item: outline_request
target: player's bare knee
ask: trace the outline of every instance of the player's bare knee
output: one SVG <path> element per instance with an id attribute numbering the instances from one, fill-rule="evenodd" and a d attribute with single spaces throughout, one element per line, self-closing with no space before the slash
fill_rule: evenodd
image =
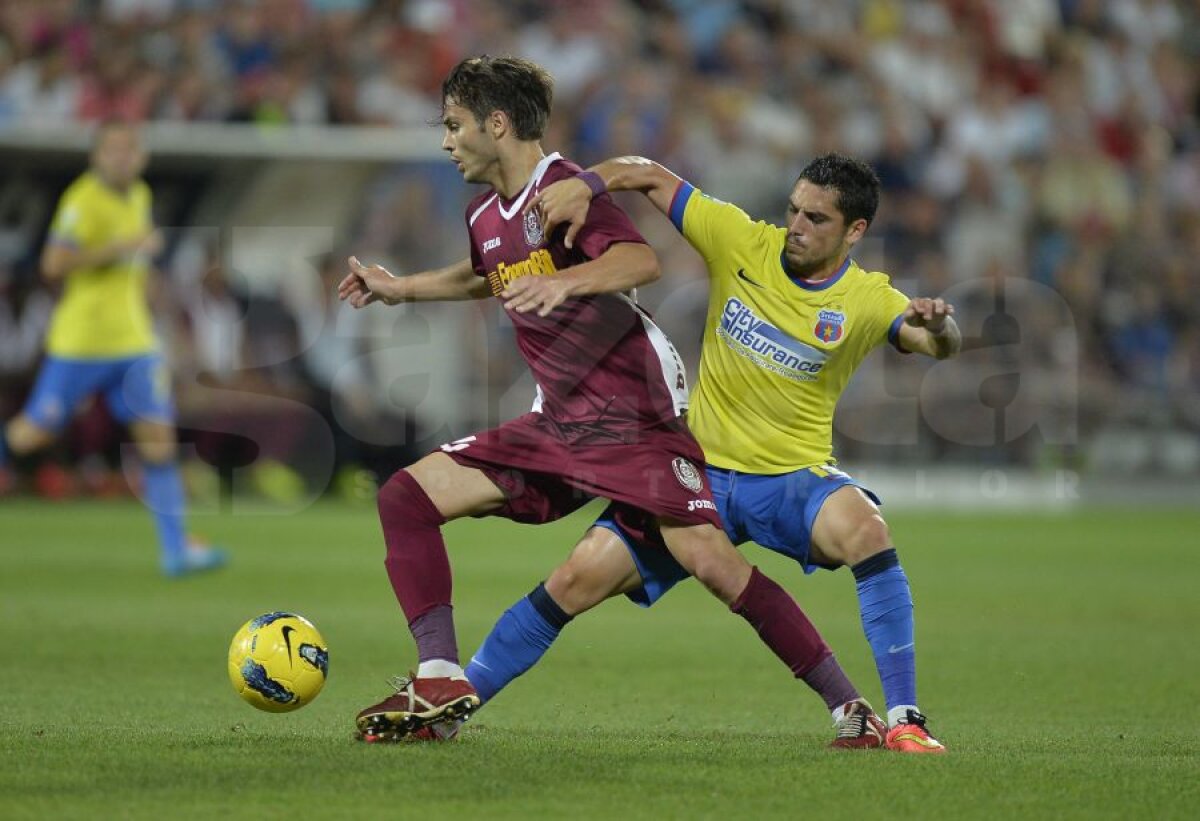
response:
<path id="1" fill-rule="evenodd" d="M 588 550 L 587 541 L 578 546 L 566 562 L 556 568 L 545 583 L 546 590 L 565 612 L 574 616 L 592 608 L 613 594 L 615 587 L 619 586 L 620 579 L 613 579 L 601 562 L 594 561 Z"/>
<path id="2" fill-rule="evenodd" d="M 751 566 L 731 543 L 720 528 L 710 525 L 679 528 L 663 522 L 662 529 L 663 537 L 675 558 L 694 577 L 711 592 L 727 604 L 735 600 L 740 593 L 751 573 Z"/>
<path id="3" fill-rule="evenodd" d="M 176 433 L 173 424 L 138 420 L 130 424 L 130 430 L 139 456 L 145 463 L 158 465 L 167 464 L 175 460 L 177 452 Z"/>
<path id="4" fill-rule="evenodd" d="M 54 434 L 35 425 L 23 416 L 17 416 L 5 427 L 5 436 L 8 449 L 15 455 L 22 456 L 32 453 L 53 442 Z"/>
<path id="5" fill-rule="evenodd" d="M 731 582 L 731 577 L 725 576 L 712 576 L 704 578 L 697 577 L 707 590 L 726 605 L 731 605 L 736 601 L 739 591 L 735 591 L 734 586 Z"/>
<path id="6" fill-rule="evenodd" d="M 736 599 L 743 589 L 751 571 L 750 567 L 735 550 L 731 557 L 715 551 L 707 551 L 694 557 L 693 566 L 690 570 L 693 576 L 711 592 L 727 604 L 731 604 Z"/>
<path id="7" fill-rule="evenodd" d="M 545 584 L 546 591 L 557 604 L 566 612 L 573 615 L 588 609 L 587 594 L 584 580 L 569 560 L 553 571 Z"/>
<path id="8" fill-rule="evenodd" d="M 139 457 L 146 463 L 156 465 L 168 464 L 176 458 L 177 447 L 175 441 L 137 441 L 136 446 Z"/>
<path id="9" fill-rule="evenodd" d="M 397 471 L 380 487 L 376 495 L 376 502 L 378 510 L 381 516 L 388 516 L 390 511 L 402 508 L 410 495 L 408 481 L 400 475 L 404 471 Z"/>
<path id="10" fill-rule="evenodd" d="M 881 552 L 891 546 L 891 538 L 889 529 L 883 518 L 876 513 L 862 518 L 854 527 L 846 539 L 843 552 L 845 565 L 853 566 Z"/>

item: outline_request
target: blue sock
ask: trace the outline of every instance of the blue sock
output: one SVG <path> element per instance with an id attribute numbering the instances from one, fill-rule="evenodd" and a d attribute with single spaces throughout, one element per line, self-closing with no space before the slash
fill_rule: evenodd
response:
<path id="1" fill-rule="evenodd" d="M 466 668 L 466 675 L 483 702 L 487 702 L 512 681 L 536 664 L 558 636 L 561 630 L 571 619 L 544 589 L 544 584 L 539 584 L 530 594 L 516 603 L 501 616 Z"/>
<path id="2" fill-rule="evenodd" d="M 174 461 L 161 464 L 144 464 L 144 502 L 154 516 L 160 544 L 160 555 L 164 570 L 176 569 L 183 563 L 186 543 L 184 523 L 185 496 L 177 465 Z"/>
<path id="3" fill-rule="evenodd" d="M 9 458 L 7 441 L 6 426 L 0 423 L 0 468 L 6 467 Z"/>
<path id="4" fill-rule="evenodd" d="M 863 628 L 873 653 L 888 708 L 904 705 L 916 705 L 916 682 L 913 605 L 908 580 L 900 565 L 895 549 L 889 548 L 853 566 Z"/>

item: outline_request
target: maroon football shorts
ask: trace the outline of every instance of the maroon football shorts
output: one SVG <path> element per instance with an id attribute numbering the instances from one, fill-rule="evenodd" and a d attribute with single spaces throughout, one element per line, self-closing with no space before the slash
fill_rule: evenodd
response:
<path id="1" fill-rule="evenodd" d="M 681 420 L 655 427 L 638 429 L 633 437 L 627 430 L 607 430 L 602 426 L 560 426 L 540 413 L 531 412 L 490 430 L 442 445 L 440 449 L 461 465 L 479 469 L 504 491 L 508 503 L 490 514 L 525 523 L 542 523 L 556 520 L 578 509 L 594 496 L 625 503 L 660 517 L 666 517 L 687 525 L 706 523 L 722 527 L 704 471 L 704 453 Z"/>

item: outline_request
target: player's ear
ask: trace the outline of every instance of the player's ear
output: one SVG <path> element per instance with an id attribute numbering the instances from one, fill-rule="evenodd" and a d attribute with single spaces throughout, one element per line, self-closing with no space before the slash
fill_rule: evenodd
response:
<path id="1" fill-rule="evenodd" d="M 486 125 L 487 129 L 494 139 L 501 139 L 511 128 L 511 124 L 508 116 L 504 111 L 497 110 L 490 113 L 487 118 Z"/>
<path id="2" fill-rule="evenodd" d="M 852 222 L 847 231 L 846 240 L 849 245 L 853 245 L 859 241 L 865 233 L 869 224 L 866 219 L 861 218 Z"/>

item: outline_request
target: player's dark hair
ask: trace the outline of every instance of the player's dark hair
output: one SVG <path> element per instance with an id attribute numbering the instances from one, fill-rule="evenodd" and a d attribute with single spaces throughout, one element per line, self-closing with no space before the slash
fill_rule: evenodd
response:
<path id="1" fill-rule="evenodd" d="M 116 130 L 137 130 L 138 126 L 135 122 L 121 117 L 108 117 L 98 122 L 94 127 L 92 135 L 92 146 L 95 147 L 99 145 L 104 137 L 110 132 Z"/>
<path id="2" fill-rule="evenodd" d="M 553 79 L 545 69 L 530 61 L 513 57 L 494 57 L 484 55 L 463 60 L 453 68 L 442 84 L 443 107 L 448 99 L 470 111 L 481 125 L 492 111 L 503 111 L 512 123 L 514 134 L 520 140 L 537 140 L 543 136 L 551 108 L 553 96 Z"/>
<path id="3" fill-rule="evenodd" d="M 847 225 L 863 218 L 869 225 L 874 218 L 878 205 L 881 185 L 878 177 L 872 168 L 862 161 L 836 153 L 830 153 L 812 160 L 798 177 L 820 187 L 834 189 L 837 193 L 836 204 Z"/>

